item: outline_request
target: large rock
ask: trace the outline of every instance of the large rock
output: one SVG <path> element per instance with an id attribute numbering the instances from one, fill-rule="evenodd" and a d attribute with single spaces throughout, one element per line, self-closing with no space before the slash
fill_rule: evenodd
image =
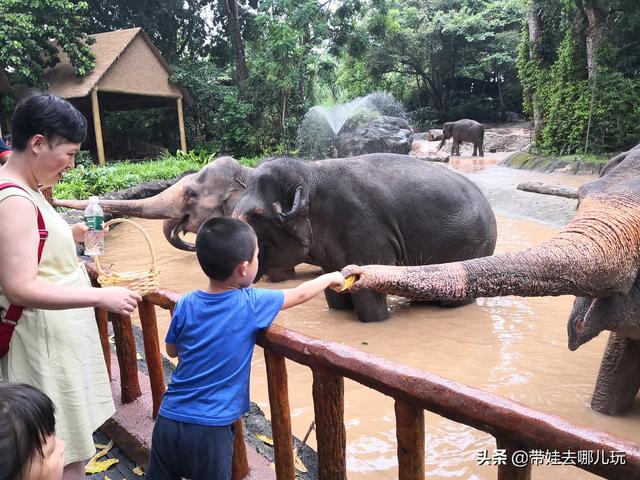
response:
<path id="1" fill-rule="evenodd" d="M 413 140 L 413 132 L 407 121 L 398 117 L 380 116 L 364 124 L 345 125 L 335 140 L 335 145 L 337 152 L 337 157 L 341 158 L 379 152 L 406 154 L 410 152 Z"/>

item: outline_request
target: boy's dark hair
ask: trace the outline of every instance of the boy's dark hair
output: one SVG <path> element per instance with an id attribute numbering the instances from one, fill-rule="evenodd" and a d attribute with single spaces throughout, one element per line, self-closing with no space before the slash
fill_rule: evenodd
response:
<path id="1" fill-rule="evenodd" d="M 19 479 L 25 476 L 31 464 L 31 460 L 36 452 L 43 457 L 43 447 L 47 437 L 55 433 L 54 405 L 49 397 L 36 388 L 26 384 L 0 383 L 0 449 L 3 453 L 0 457 L 0 479 Z"/>
<path id="2" fill-rule="evenodd" d="M 79 144 L 83 142 L 86 136 L 87 128 L 87 122 L 84 116 L 68 101 L 54 95 L 42 93 L 35 93 L 20 102 L 13 113 L 11 126 L 12 148 L 18 151 L 22 151 L 26 148 L 29 138 L 37 134 L 42 134 L 50 143 L 60 137 L 70 143 Z"/>
<path id="3" fill-rule="evenodd" d="M 210 278 L 221 281 L 227 280 L 232 274 L 237 265 L 245 261 L 251 261 L 254 257 L 256 245 L 256 236 L 252 227 L 244 222 L 236 219 L 216 217 L 208 220 L 202 224 L 198 231 L 196 239 L 196 252 L 199 263 L 205 274 Z"/>

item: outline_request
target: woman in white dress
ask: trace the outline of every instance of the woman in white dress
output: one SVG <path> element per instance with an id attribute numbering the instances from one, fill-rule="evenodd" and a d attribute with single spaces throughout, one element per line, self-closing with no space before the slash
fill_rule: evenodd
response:
<path id="1" fill-rule="evenodd" d="M 27 383 L 40 389 L 52 399 L 56 408 L 56 433 L 65 443 L 65 466 L 63 479 L 84 479 L 84 463 L 95 451 L 91 434 L 115 412 L 92 306 L 123 315 L 132 313 L 141 299 L 137 293 L 121 287 L 92 288 L 83 266 L 76 257 L 74 241 L 82 241 L 87 227 L 82 223 L 69 227 L 47 202 L 38 188 L 51 186 L 60 180 L 66 171 L 74 167 L 74 159 L 86 134 L 86 120 L 69 102 L 53 95 L 36 93 L 17 105 L 12 120 L 12 154 L 6 164 L 0 167 L 0 183 L 13 183 L 23 188 L 10 187 L 0 191 L 0 313 L 3 319 L 9 304 L 25 306 L 12 337 L 8 354 L 0 360 L 1 381 Z M 48 234 L 40 262 L 37 256 L 39 240 L 35 205 L 43 216 Z"/>

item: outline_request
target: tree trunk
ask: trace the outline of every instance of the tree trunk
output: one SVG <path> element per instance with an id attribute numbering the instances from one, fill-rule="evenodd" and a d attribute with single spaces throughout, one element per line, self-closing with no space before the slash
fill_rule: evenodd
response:
<path id="1" fill-rule="evenodd" d="M 228 20 L 229 33 L 234 53 L 234 58 L 236 67 L 238 83 L 242 86 L 248 78 L 249 74 L 248 68 L 246 63 L 244 43 L 242 36 L 238 14 L 238 4 L 236 0 L 222 0 L 222 4 L 225 10 Z"/>
<path id="2" fill-rule="evenodd" d="M 604 27 L 606 19 L 606 15 L 598 8 L 594 7 L 585 7 L 584 14 L 587 20 L 586 37 L 586 48 L 588 72 L 589 80 L 595 75 L 597 68 L 597 54 L 603 42 L 604 31 Z"/>
<path id="3" fill-rule="evenodd" d="M 540 38 L 542 30 L 542 20 L 540 16 L 540 6 L 537 0 L 529 0 L 527 18 L 529 38 L 529 60 L 538 60 L 539 56 L 537 48 Z M 536 93 L 535 90 L 528 93 L 532 107 L 534 123 L 534 129 L 536 137 L 543 123 Z"/>

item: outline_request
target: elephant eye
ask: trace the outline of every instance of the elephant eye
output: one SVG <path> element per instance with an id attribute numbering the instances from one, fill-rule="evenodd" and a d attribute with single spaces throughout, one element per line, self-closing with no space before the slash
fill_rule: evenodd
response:
<path id="1" fill-rule="evenodd" d="M 193 199 L 197 198 L 198 195 L 196 191 L 195 191 L 191 188 L 187 188 L 186 191 L 187 196 L 191 199 Z"/>

